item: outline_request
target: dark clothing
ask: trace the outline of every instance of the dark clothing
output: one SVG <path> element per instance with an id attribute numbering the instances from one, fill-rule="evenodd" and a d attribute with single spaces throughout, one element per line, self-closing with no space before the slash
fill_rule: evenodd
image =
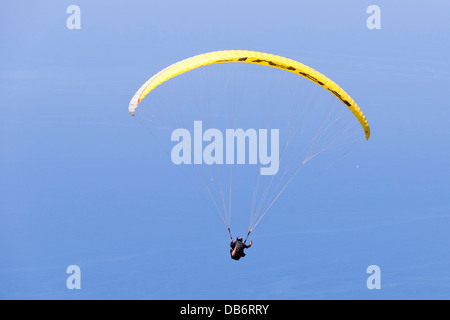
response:
<path id="1" fill-rule="evenodd" d="M 244 242 L 240 241 L 234 241 L 236 242 L 231 241 L 230 247 L 232 248 L 230 250 L 231 258 L 235 260 L 239 260 L 241 257 L 245 257 L 244 249 L 249 248 L 252 246 L 250 245 L 246 245 Z"/>

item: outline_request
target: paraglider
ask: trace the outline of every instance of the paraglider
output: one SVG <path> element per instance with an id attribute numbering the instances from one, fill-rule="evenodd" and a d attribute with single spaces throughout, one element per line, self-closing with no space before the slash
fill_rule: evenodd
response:
<path id="1" fill-rule="evenodd" d="M 251 201 L 250 220 L 247 237 L 252 232 L 304 165 L 319 154 L 339 144 L 339 139 L 349 139 L 349 130 L 336 125 L 340 119 L 329 112 L 313 109 L 312 113 L 324 118 L 323 122 L 314 127 L 310 125 L 311 121 L 305 116 L 305 121 L 312 129 L 311 140 L 307 141 L 307 136 L 296 120 L 295 112 L 307 106 L 299 103 L 288 111 L 294 114 L 280 112 L 280 106 L 271 104 L 267 100 L 267 110 L 275 112 L 275 116 L 267 115 L 269 121 L 263 122 L 264 127 L 250 122 L 251 126 L 236 123 L 236 119 L 231 119 L 229 124 L 212 127 L 209 122 L 206 132 L 202 127 L 205 122 L 201 117 L 214 116 L 210 121 L 225 119 L 230 114 L 223 111 L 224 106 L 223 99 L 217 98 L 216 103 L 204 104 L 214 110 L 201 110 L 195 114 L 190 108 L 196 107 L 194 103 L 184 103 L 184 113 L 173 111 L 175 116 L 161 115 L 160 127 L 169 130 L 164 133 L 164 139 L 173 143 L 166 152 L 177 167 L 189 167 L 199 171 L 196 176 L 206 187 L 207 193 L 229 231 L 230 226 L 232 183 L 233 171 L 248 167 L 248 172 L 256 173 L 256 183 L 250 195 Z M 202 67 L 230 63 L 259 65 L 283 70 L 307 79 L 312 82 L 311 86 L 326 90 L 339 100 L 332 98 L 339 105 L 339 109 L 346 109 L 352 123 L 356 123 L 359 135 L 358 140 L 362 137 L 361 126 L 366 140 L 370 138 L 370 128 L 365 116 L 355 101 L 338 84 L 319 72 L 297 61 L 272 54 L 242 50 L 225 50 L 200 54 L 175 63 L 157 73 L 145 82 L 133 96 L 128 107 L 130 115 L 135 116 L 138 107 L 145 97 L 162 84 L 170 79 Z M 239 237 L 235 242 L 231 237 L 230 252 L 232 259 L 237 260 L 245 256 L 244 250 L 251 246 L 252 242 L 248 245 Z M 223 153 L 229 149 L 234 152 L 235 148 L 232 142 L 240 138 L 244 146 L 248 140 L 248 150 L 237 150 L 229 158 Z M 251 116 L 244 119 L 245 121 L 254 120 L 254 114 L 264 115 L 264 110 L 254 103 Z M 282 121 L 288 128 L 272 127 L 270 121 Z M 161 102 L 158 111 L 170 113 L 171 109 Z M 238 187 L 251 183 L 246 174 L 241 174 L 243 181 Z M 278 142 L 270 147 L 270 158 L 268 151 L 268 140 L 268 131 L 272 141 Z M 237 79 L 228 80 L 225 95 L 234 93 L 227 87 Z M 197 92 L 187 90 L 187 97 L 200 96 Z M 158 123 L 156 114 L 152 114 L 150 130 L 153 124 Z M 245 85 L 237 88 L 245 90 L 246 98 L 251 91 Z M 294 143 L 292 138 L 302 134 L 298 142 Z M 205 174 L 198 170 L 200 166 L 209 171 Z M 181 127 L 178 123 L 184 120 L 189 124 Z M 291 157 L 287 153 L 288 145 L 293 151 Z M 193 135 L 185 128 L 193 126 Z M 277 83 L 277 80 L 269 79 L 266 83 Z M 258 86 L 256 93 L 265 93 Z M 304 154 L 297 150 L 305 146 Z M 224 173 L 214 176 L 220 169 Z M 257 171 L 254 170 L 255 164 L 260 166 Z M 340 100 L 347 108 L 341 108 Z M 238 161 L 248 156 L 247 161 Z M 238 195 L 242 196 L 244 192 L 237 191 Z M 230 184 L 224 187 L 224 181 Z M 265 175 L 264 170 L 270 170 Z M 153 110 L 151 105 L 148 110 Z M 285 102 L 289 102 L 285 96 Z M 206 145 L 203 149 L 203 141 Z"/>
<path id="2" fill-rule="evenodd" d="M 244 249 L 250 248 L 252 246 L 253 242 L 251 241 L 247 246 L 245 242 L 244 243 L 242 237 L 238 237 L 234 242 L 232 238 L 231 240 L 230 247 L 230 254 L 232 259 L 234 260 L 238 260 L 241 258 L 246 256 L 245 252 L 244 254 Z"/>

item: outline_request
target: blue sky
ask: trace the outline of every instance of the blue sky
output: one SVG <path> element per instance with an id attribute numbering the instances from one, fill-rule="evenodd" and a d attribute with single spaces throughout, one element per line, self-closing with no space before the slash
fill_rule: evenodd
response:
<path id="1" fill-rule="evenodd" d="M 0 299 L 439 299 L 450 299 L 450 243 L 449 162 L 450 112 L 447 84 L 450 79 L 448 2 L 390 1 L 323 1 L 319 3 L 298 1 L 198 1 L 194 2 L 157 1 L 16 1 L 3 5 L 0 16 Z M 129 100 L 142 83 L 164 67 L 195 54 L 224 49 L 244 49 L 268 52 L 296 59 L 324 73 L 350 92 L 363 110 L 372 128 L 372 138 L 326 171 L 308 171 L 286 191 L 252 237 L 255 243 L 244 260 L 235 263 L 228 256 L 228 235 L 219 218 L 160 153 L 155 152 L 157 145 L 127 111 Z M 82 268 L 82 290 L 66 289 L 66 267 L 75 264 Z M 382 290 L 366 289 L 366 267 L 375 264 L 381 268 Z M 81 8 L 81 30 L 66 29 L 66 8 L 73 3 Z M 381 30 L 368 30 L 366 8 L 374 3 L 381 7 Z"/>

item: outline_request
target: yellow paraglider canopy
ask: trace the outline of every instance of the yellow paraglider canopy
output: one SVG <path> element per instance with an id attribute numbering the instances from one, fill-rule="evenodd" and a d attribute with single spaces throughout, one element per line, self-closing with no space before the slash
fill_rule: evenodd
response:
<path id="1" fill-rule="evenodd" d="M 252 63 L 282 69 L 299 75 L 321 86 L 333 94 L 346 105 L 358 120 L 365 132 L 366 139 L 370 138 L 370 127 L 363 113 L 354 100 L 337 84 L 327 77 L 313 69 L 297 61 L 279 56 L 260 52 L 239 50 L 226 50 L 224 51 L 217 51 L 198 55 L 178 62 L 164 69 L 145 82 L 132 98 L 129 105 L 129 112 L 134 115 L 138 105 L 147 94 L 164 82 L 176 76 L 196 68 L 213 64 L 222 63 Z"/>

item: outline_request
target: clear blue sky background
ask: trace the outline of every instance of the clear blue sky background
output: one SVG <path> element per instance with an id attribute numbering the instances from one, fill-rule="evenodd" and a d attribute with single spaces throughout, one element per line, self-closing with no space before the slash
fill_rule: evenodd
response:
<path id="1" fill-rule="evenodd" d="M 0 21 L 0 298 L 81 299 L 386 299 L 450 298 L 450 205 L 449 201 L 450 107 L 448 100 L 450 26 L 448 1 L 205 1 L 10 1 L 2 5 Z M 254 236 L 255 244 L 245 259 L 237 263 L 228 257 L 228 237 L 219 219 L 180 178 L 163 157 L 157 157 L 149 150 L 149 135 L 127 114 L 128 101 L 145 79 L 171 63 L 199 53 L 224 49 L 244 49 L 269 52 L 297 59 L 326 74 L 351 92 L 363 109 L 372 127 L 372 139 L 307 186 L 294 183 Z M 382 290 L 366 289 L 366 268 L 375 263 L 382 271 Z M 79 265 L 82 272 L 82 290 L 66 289 L 67 265 Z M 73 3 L 81 7 L 81 30 L 66 29 L 66 8 Z M 381 6 L 381 30 L 366 29 L 367 9 L 372 3 Z"/>

